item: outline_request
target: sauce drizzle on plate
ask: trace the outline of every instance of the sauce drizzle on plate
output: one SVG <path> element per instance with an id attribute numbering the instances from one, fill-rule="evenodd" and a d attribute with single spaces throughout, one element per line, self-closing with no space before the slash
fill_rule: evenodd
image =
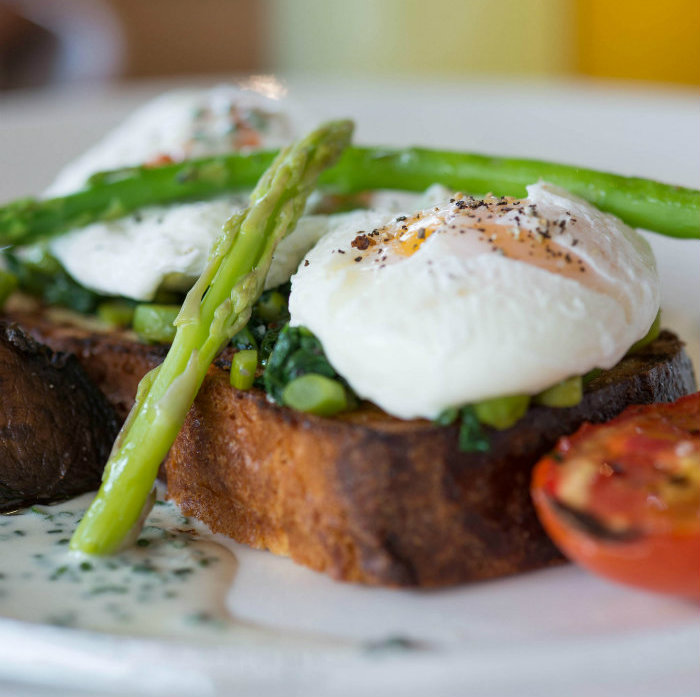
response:
<path id="1" fill-rule="evenodd" d="M 236 624 L 226 610 L 225 600 L 235 572 L 236 560 L 227 548 L 206 539 L 207 531 L 202 525 L 182 515 L 176 506 L 159 496 L 143 527 L 136 544 L 112 557 L 88 557 L 68 550 L 69 540 L 93 494 L 87 494 L 70 501 L 50 506 L 35 506 L 11 515 L 0 516 L 0 540 L 4 559 L 0 571 L 0 615 L 28 621 L 117 633 L 156 636 L 210 635 L 219 638 Z"/>

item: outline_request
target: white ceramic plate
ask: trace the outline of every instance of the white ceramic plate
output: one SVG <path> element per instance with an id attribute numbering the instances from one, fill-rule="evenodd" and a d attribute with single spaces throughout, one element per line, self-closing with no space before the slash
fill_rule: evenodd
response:
<path id="1" fill-rule="evenodd" d="M 614 586 L 570 566 L 441 592 L 384 591 L 338 584 L 281 558 L 233 545 L 240 564 L 228 601 L 235 616 L 246 621 L 231 643 L 204 646 L 180 641 L 123 637 L 0 620 L 0 690 L 35 697 L 85 691 L 142 694 L 198 694 L 469 695 L 508 697 L 586 696 L 685 697 L 698 688 L 697 611 L 688 604 Z M 290 80 L 292 94 L 319 118 L 351 115 L 358 121 L 357 141 L 393 145 L 417 144 L 557 160 L 695 186 L 700 179 L 700 139 L 697 97 L 686 92 L 626 90 L 618 85 L 489 85 L 485 83 L 407 84 L 312 83 Z M 145 84 L 107 93 L 4 96 L 0 108 L 0 201 L 42 189 L 60 166 L 163 85 Z M 699 243 L 649 236 L 659 260 L 663 289 L 664 323 L 685 338 L 697 369 L 700 323 Z M 367 644 L 398 636 L 416 641 L 417 649 L 368 649 Z"/>

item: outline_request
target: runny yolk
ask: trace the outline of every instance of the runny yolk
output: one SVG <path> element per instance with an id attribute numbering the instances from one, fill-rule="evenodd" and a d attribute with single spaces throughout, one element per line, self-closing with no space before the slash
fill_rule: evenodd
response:
<path id="1" fill-rule="evenodd" d="M 390 224 L 369 234 L 361 233 L 352 244 L 367 259 L 375 256 L 377 261 L 383 261 L 388 253 L 408 257 L 416 253 L 433 234 L 456 234 L 468 236 L 469 246 L 464 250 L 467 256 L 493 253 L 522 261 L 554 273 L 581 281 L 585 278 L 586 285 L 595 286 L 602 280 L 590 272 L 590 266 L 579 255 L 558 243 L 556 237 L 577 220 L 570 215 L 560 220 L 548 220 L 538 217 L 535 207 L 519 199 L 490 197 L 481 201 L 457 195 L 448 206 L 418 213 L 410 217 L 401 216 Z M 508 220 L 503 220 L 508 213 Z"/>

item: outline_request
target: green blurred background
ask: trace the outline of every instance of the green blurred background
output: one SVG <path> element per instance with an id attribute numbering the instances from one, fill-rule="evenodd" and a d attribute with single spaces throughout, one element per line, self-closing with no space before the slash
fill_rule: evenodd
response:
<path id="1" fill-rule="evenodd" d="M 350 77 L 420 76 L 424 78 L 489 77 L 573 78 L 582 76 L 692 85 L 700 85 L 700 2 L 692 0 L 521 0 L 183 0 L 0 0 L 0 89 L 156 76 L 265 72 Z"/>

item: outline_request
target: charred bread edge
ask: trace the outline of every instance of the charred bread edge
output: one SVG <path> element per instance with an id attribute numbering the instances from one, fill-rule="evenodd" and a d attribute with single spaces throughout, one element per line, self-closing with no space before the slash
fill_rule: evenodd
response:
<path id="1" fill-rule="evenodd" d="M 92 490 L 99 485 L 103 468 L 119 428 L 119 419 L 113 407 L 73 354 L 52 350 L 22 331 L 20 326 L 0 320 L 0 512 L 9 512 L 34 504 L 54 503 Z"/>

